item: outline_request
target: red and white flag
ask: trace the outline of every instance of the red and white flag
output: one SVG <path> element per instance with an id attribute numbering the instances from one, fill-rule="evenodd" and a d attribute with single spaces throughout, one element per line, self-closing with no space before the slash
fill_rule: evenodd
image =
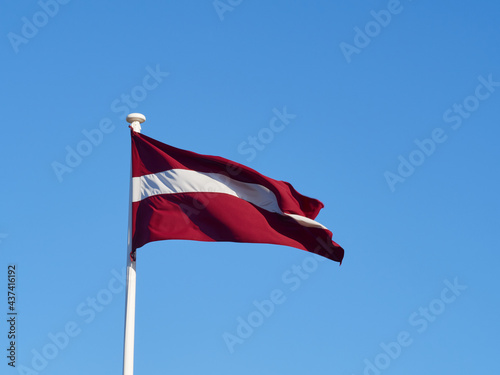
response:
<path id="1" fill-rule="evenodd" d="M 135 260 L 135 250 L 149 242 L 170 239 L 181 239 L 203 241 L 221 241 L 276 244 L 289 246 L 315 253 L 338 262 L 343 261 L 344 249 L 332 240 L 332 232 L 314 220 L 324 205 L 319 201 L 299 194 L 289 183 L 268 178 L 250 168 L 220 157 L 203 155 L 169 146 L 132 130 L 132 256 Z"/>

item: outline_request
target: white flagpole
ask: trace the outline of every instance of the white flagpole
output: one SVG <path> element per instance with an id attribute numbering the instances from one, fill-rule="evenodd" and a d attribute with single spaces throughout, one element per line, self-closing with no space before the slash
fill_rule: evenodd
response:
<path id="1" fill-rule="evenodd" d="M 132 168 L 131 166 L 129 201 L 129 220 L 127 246 L 127 270 L 126 293 L 125 320 L 124 349 L 123 375 L 133 375 L 134 361 L 134 347 L 135 325 L 135 312 L 136 290 L 136 261 L 130 258 L 130 254 L 132 250 Z M 144 115 L 137 113 L 132 113 L 127 116 L 127 120 L 131 125 L 132 130 L 140 133 L 141 125 L 146 119 Z"/>

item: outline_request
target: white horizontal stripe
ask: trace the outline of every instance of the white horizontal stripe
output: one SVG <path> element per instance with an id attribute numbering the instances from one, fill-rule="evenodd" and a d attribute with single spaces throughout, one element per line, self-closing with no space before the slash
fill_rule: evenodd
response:
<path id="1" fill-rule="evenodd" d="M 218 173 L 206 173 L 182 169 L 173 169 L 162 172 L 133 178 L 133 201 L 135 202 L 155 195 L 166 194 L 204 192 L 209 193 L 224 193 L 237 197 L 254 204 L 268 211 L 282 213 L 278 205 L 275 195 L 267 188 L 262 185 L 242 182 L 230 178 Z"/>
<path id="2" fill-rule="evenodd" d="M 279 207 L 276 197 L 273 192 L 266 187 L 258 184 L 248 183 L 235 180 L 218 173 L 206 173 L 182 169 L 173 169 L 162 172 L 132 178 L 132 196 L 133 202 L 137 202 L 152 196 L 163 194 L 190 193 L 200 192 L 209 193 L 218 193 L 231 195 L 242 199 L 270 212 L 274 212 L 292 217 L 302 225 L 309 227 L 314 227 L 326 229 L 323 225 L 313 220 L 303 216 L 294 214 L 284 214 Z"/>
<path id="3" fill-rule="evenodd" d="M 308 227 L 312 227 L 324 229 L 328 229 L 327 228 L 318 222 L 309 218 L 299 215 L 293 214 L 289 214 L 285 213 L 285 215 L 292 217 L 302 225 Z"/>

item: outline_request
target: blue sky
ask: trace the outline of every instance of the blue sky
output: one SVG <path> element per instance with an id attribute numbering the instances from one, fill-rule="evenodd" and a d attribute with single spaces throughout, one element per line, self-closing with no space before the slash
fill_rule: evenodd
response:
<path id="1" fill-rule="evenodd" d="M 300 192 L 326 203 L 318 218 L 346 250 L 343 266 L 296 249 L 271 245 L 166 241 L 148 244 L 138 251 L 135 374 L 359 374 L 484 373 L 496 368 L 500 307 L 495 276 L 498 262 L 499 184 L 498 172 L 500 110 L 499 27 L 500 7 L 495 1 L 464 2 L 411 0 L 369 1 L 161 1 L 93 2 L 43 0 L 5 3 L 2 21 L 3 135 L 0 140 L 2 167 L 0 242 L 3 293 L 0 342 L 2 374 L 121 374 L 122 366 L 124 310 L 123 270 L 125 266 L 130 163 L 130 135 L 123 114 L 139 111 L 147 116 L 142 133 L 177 147 L 222 156 L 247 165 L 273 178 L 288 181 Z M 16 267 L 15 369 L 9 365 L 7 275 L 9 264 Z M 277 112 L 290 115 L 279 131 L 271 130 L 270 123 Z"/>

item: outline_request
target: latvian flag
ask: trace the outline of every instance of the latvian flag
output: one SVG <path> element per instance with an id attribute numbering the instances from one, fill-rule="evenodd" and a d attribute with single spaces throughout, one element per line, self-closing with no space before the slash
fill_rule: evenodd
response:
<path id="1" fill-rule="evenodd" d="M 315 253 L 338 262 L 343 261 L 344 249 L 332 240 L 332 232 L 314 220 L 323 206 L 320 201 L 299 194 L 289 183 L 269 178 L 247 167 L 220 157 L 203 155 L 169 146 L 132 130 L 132 251 L 131 256 L 134 260 L 136 250 L 149 242 L 170 239 L 179 239 L 203 241 L 221 241 L 276 244 L 289 246 Z"/>

